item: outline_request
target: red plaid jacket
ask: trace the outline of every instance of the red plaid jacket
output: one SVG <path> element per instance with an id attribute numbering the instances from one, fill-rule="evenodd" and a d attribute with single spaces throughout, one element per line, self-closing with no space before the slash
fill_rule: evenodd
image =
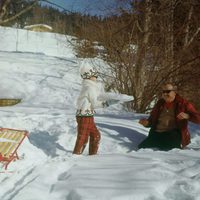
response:
<path id="1" fill-rule="evenodd" d="M 175 105 L 175 116 L 177 116 L 180 112 L 184 112 L 190 115 L 189 121 L 194 122 L 192 123 L 200 124 L 200 112 L 197 111 L 191 103 L 181 97 L 180 97 L 177 93 L 174 101 Z M 155 105 L 151 112 L 149 119 L 149 126 L 151 127 L 151 131 L 155 129 L 158 121 L 159 116 L 164 107 L 164 103 L 165 103 L 164 99 L 160 99 Z M 181 140 L 182 148 L 183 148 L 190 143 L 190 134 L 188 128 L 188 120 L 179 120 L 177 117 L 176 120 L 177 125 L 181 132 Z"/>

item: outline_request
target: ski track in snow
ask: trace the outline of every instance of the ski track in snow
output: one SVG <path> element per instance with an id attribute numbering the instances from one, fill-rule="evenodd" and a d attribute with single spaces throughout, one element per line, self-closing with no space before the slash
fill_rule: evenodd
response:
<path id="1" fill-rule="evenodd" d="M 10 128 L 25 129 L 29 131 L 29 138 L 25 140 L 19 149 L 19 155 L 23 158 L 10 164 L 7 172 L 0 174 L 0 200 L 7 200 L 85 200 L 170 200 L 200 200 L 200 157 L 199 150 L 194 148 L 200 146 L 200 133 L 198 125 L 190 124 L 190 130 L 192 130 L 192 138 L 191 149 L 181 150 L 175 149 L 168 152 L 157 151 L 149 149 L 137 151 L 137 145 L 146 137 L 148 130 L 138 124 L 138 120 L 142 114 L 129 113 L 119 110 L 118 106 L 114 106 L 106 110 L 98 110 L 95 120 L 102 135 L 99 154 L 95 156 L 87 156 L 88 146 L 82 156 L 71 155 L 76 138 L 75 100 L 80 88 L 81 80 L 78 73 L 78 61 L 74 59 L 63 59 L 38 54 L 6 52 L 0 52 L 0 85 L 2 86 L 1 97 L 22 98 L 22 103 L 11 107 L 0 107 L 0 126 Z"/>

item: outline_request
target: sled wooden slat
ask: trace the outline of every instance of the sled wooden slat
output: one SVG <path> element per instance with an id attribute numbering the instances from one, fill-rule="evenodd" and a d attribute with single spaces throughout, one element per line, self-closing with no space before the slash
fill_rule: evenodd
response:
<path id="1" fill-rule="evenodd" d="M 17 152 L 17 151 L 19 147 L 22 143 L 26 136 L 28 136 L 28 132 L 25 130 L 20 130 L 4 128 L 0 128 L 0 161 L 5 169 L 6 170 L 9 164 L 13 161 L 17 159 L 19 159 Z"/>
<path id="2" fill-rule="evenodd" d="M 17 104 L 21 102 L 21 99 L 0 99 L 0 107 L 8 106 L 12 106 Z"/>

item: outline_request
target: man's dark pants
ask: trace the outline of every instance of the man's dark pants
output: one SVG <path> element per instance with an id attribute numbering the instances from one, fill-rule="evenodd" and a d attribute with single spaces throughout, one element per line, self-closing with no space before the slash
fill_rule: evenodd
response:
<path id="1" fill-rule="evenodd" d="M 138 148 L 157 148 L 161 150 L 170 150 L 174 148 L 181 148 L 181 134 L 179 130 L 174 130 L 163 132 L 157 132 L 151 129 L 149 134 L 147 138 L 141 143 L 139 144 Z"/>

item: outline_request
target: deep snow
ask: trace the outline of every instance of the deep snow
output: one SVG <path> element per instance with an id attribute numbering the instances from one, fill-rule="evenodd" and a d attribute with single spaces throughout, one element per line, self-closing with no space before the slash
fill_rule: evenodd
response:
<path id="1" fill-rule="evenodd" d="M 78 73 L 80 62 L 76 57 L 69 43 L 59 43 L 60 38 L 67 38 L 61 35 L 46 33 L 37 33 L 23 30 L 0 27 L 0 72 L 0 98 L 23 98 L 22 103 L 8 107 L 0 107 L 0 126 L 8 128 L 25 129 L 29 131 L 29 136 L 19 148 L 20 159 L 10 164 L 6 173 L 0 173 L 0 200 L 90 200 L 175 200 L 200 200 L 200 156 L 199 152 L 200 140 L 200 126 L 192 124 L 190 126 L 192 141 L 188 149 L 183 150 L 175 149 L 167 152 L 157 151 L 150 149 L 141 150 L 137 151 L 137 145 L 149 134 L 147 129 L 138 124 L 138 119 L 145 114 L 128 113 L 122 110 L 121 104 L 115 105 L 107 109 L 98 109 L 95 118 L 96 123 L 102 135 L 102 138 L 98 155 L 94 156 L 87 156 L 88 148 L 81 156 L 71 155 L 76 138 L 75 101 L 81 86 L 81 79 Z M 61 49 L 59 45 L 63 45 L 62 53 L 58 53 Z M 16 43 L 20 49 L 16 53 Z M 38 45 L 36 41 L 40 41 L 42 45 Z M 23 39 L 25 33 L 29 36 Z"/>

